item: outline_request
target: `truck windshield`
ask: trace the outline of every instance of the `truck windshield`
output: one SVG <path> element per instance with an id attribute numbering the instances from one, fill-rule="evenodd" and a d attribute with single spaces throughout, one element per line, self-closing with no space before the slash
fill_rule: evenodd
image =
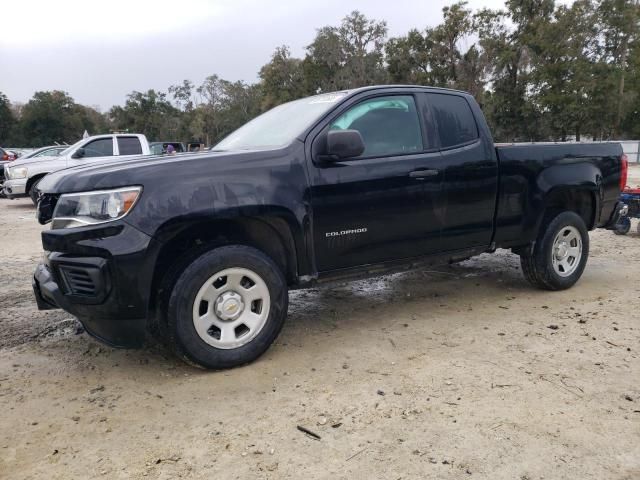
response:
<path id="1" fill-rule="evenodd" d="M 232 133 L 211 149 L 220 151 L 247 150 L 259 148 L 273 148 L 288 145 L 313 122 L 318 119 L 341 99 L 349 93 L 345 91 L 318 95 L 286 103 L 272 109 L 252 120 Z"/>
<path id="2" fill-rule="evenodd" d="M 61 152 L 59 153 L 61 154 L 58 155 L 63 156 L 73 151 L 74 149 L 85 141 L 85 139 L 82 139 L 67 148 Z"/>

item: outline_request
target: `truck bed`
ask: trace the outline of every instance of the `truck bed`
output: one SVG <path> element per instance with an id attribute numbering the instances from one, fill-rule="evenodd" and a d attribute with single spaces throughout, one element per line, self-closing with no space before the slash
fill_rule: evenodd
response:
<path id="1" fill-rule="evenodd" d="M 544 211 L 545 205 L 553 185 L 560 185 L 566 189 L 573 187 L 586 187 L 592 193 L 595 204 L 595 218 L 587 224 L 590 229 L 605 225 L 610 217 L 617 201 L 619 192 L 620 158 L 623 152 L 619 143 L 608 142 L 606 143 L 542 143 L 496 144 L 495 148 L 500 166 L 498 196 L 496 216 L 496 231 L 494 241 L 498 247 L 510 247 L 534 240 L 541 220 L 540 213 Z"/>

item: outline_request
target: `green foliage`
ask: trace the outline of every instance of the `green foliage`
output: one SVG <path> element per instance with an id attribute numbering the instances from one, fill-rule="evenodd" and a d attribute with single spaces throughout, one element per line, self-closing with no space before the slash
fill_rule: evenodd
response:
<path id="1" fill-rule="evenodd" d="M 481 9 L 473 12 L 464 0 L 443 8 L 443 22 L 421 30 L 414 29 L 399 37 L 387 38 L 387 22 L 370 19 L 357 10 L 344 17 L 339 25 L 319 27 L 303 58 L 294 58 L 286 45 L 276 48 L 270 60 L 259 71 L 259 83 L 232 82 L 211 74 L 199 86 L 188 80 L 169 87 L 167 93 L 153 90 L 129 93 L 124 106 L 114 106 L 106 117 L 92 108 L 78 105 L 64 91 L 39 92 L 24 106 L 12 104 L 0 92 L 0 144 L 14 143 L 34 146 L 60 141 L 74 142 L 86 128 L 91 134 L 115 129 L 144 133 L 152 140 L 197 140 L 211 145 L 261 112 L 285 102 L 311 94 L 383 83 L 405 83 L 454 88 L 469 91 L 482 105 L 497 141 L 640 138 L 640 0 L 578 0 L 556 4 L 555 0 L 507 0 L 503 10 Z"/>
<path id="2" fill-rule="evenodd" d="M 166 94 L 152 89 L 144 93 L 135 91 L 128 95 L 124 107 L 116 106 L 111 109 L 109 113 L 112 128 L 120 131 L 143 132 L 151 139 L 159 138 L 173 140 L 178 132 L 178 126 L 177 110 L 166 98 Z"/>
<path id="3" fill-rule="evenodd" d="M 11 136 L 16 122 L 8 99 L 4 93 L 0 92 L 0 145 L 9 145 L 12 138 Z"/>
<path id="4" fill-rule="evenodd" d="M 289 49 L 286 45 L 277 48 L 272 56 L 271 61 L 262 67 L 259 73 L 261 80 L 262 96 L 262 108 L 266 110 L 280 104 L 295 99 L 305 95 L 304 73 L 301 59 L 291 58 Z"/>
<path id="5" fill-rule="evenodd" d="M 303 67 L 308 91 L 315 93 L 347 89 L 369 85 L 383 83 L 387 77 L 384 65 L 384 48 L 387 32 L 386 22 L 367 19 L 363 14 L 358 11 L 354 11 L 343 19 L 341 25 L 336 27 L 329 26 L 319 29 L 315 39 L 307 48 L 307 53 Z"/>
<path id="6" fill-rule="evenodd" d="M 72 143 L 80 138 L 85 130 L 95 134 L 104 131 L 106 123 L 101 114 L 91 108 L 77 104 L 66 92 L 54 90 L 49 92 L 36 92 L 31 100 L 22 108 L 20 118 L 17 127 L 18 132 L 14 133 L 13 139 L 16 143 L 35 147 L 57 143 Z"/>

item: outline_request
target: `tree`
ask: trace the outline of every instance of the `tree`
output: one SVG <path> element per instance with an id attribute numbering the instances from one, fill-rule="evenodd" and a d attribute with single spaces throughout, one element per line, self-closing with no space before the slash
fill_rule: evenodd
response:
<path id="1" fill-rule="evenodd" d="M 532 59 L 539 49 L 540 32 L 550 20 L 554 9 L 554 0 L 507 0 L 507 11 L 481 10 L 474 15 L 474 24 L 479 38 L 478 43 L 482 50 L 487 62 L 489 73 L 488 80 L 493 87 L 485 102 L 488 120 L 492 126 L 497 139 L 510 141 L 517 140 L 529 141 L 544 137 L 541 118 L 541 114 L 535 104 L 530 101 L 529 94 Z"/>
<path id="2" fill-rule="evenodd" d="M 188 116 L 188 130 L 192 138 L 199 139 L 207 144 L 214 144 L 258 114 L 260 110 L 262 97 L 259 85 L 249 85 L 241 81 L 233 82 L 222 79 L 217 75 L 210 75 L 196 90 L 200 98 L 196 108 Z"/>
<path id="3" fill-rule="evenodd" d="M 178 127 L 178 111 L 166 98 L 166 94 L 150 89 L 146 93 L 135 91 L 127 95 L 127 100 L 124 107 L 117 106 L 112 108 L 109 113 L 112 126 L 117 130 L 124 130 L 144 134 L 151 140 L 173 139 L 177 135 Z"/>
<path id="4" fill-rule="evenodd" d="M 233 82 L 211 74 L 198 86 L 189 80 L 170 86 L 167 93 L 150 90 L 145 93 L 131 92 L 124 106 L 112 107 L 108 119 L 94 108 L 78 105 L 64 92 L 37 92 L 26 105 L 11 103 L 0 93 L 0 141 L 36 145 L 58 141 L 73 141 L 86 129 L 93 134 L 113 128 L 146 133 L 150 138 L 193 139 L 214 143 L 264 110 L 307 95 L 383 83 L 407 83 L 456 88 L 471 92 L 482 106 L 497 141 L 567 140 L 588 135 L 595 139 L 640 137 L 640 0 L 576 0 L 556 5 L 555 0 L 507 0 L 502 10 L 482 9 L 473 12 L 464 0 L 443 7 L 443 20 L 437 25 L 411 31 L 387 40 L 387 24 L 354 11 L 344 17 L 339 24 L 318 29 L 303 58 L 294 58 L 286 45 L 276 48 L 268 62 L 260 70 L 258 83 Z"/>
<path id="5" fill-rule="evenodd" d="M 472 93 L 478 100 L 482 99 L 486 73 L 486 57 L 482 55 L 478 47 L 472 45 L 464 54 L 460 48 L 461 41 L 473 32 L 473 19 L 471 10 L 467 8 L 467 2 L 463 1 L 443 8 L 443 23 L 433 28 L 428 28 L 422 33 L 414 29 L 409 32 L 407 36 L 390 39 L 386 46 L 386 61 L 390 79 L 395 82 L 423 84 L 444 87 L 464 89 Z"/>
<path id="6" fill-rule="evenodd" d="M 467 9 L 467 1 L 462 1 L 443 8 L 443 23 L 432 30 L 432 34 L 435 44 L 436 56 L 439 60 L 440 68 L 445 71 L 441 73 L 443 82 L 449 84 L 449 86 L 456 87 L 458 83 L 458 77 L 459 65 L 462 59 L 461 53 L 458 47 L 458 43 L 462 38 L 471 33 L 472 23 L 471 10 Z"/>
<path id="7" fill-rule="evenodd" d="M 315 39 L 307 48 L 307 55 L 303 63 L 304 72 L 306 79 L 307 89 L 315 93 L 359 87 L 384 82 L 386 78 L 386 74 L 384 66 L 384 45 L 386 40 L 387 30 L 386 22 L 367 19 L 363 14 L 358 11 L 354 11 L 343 19 L 339 27 L 328 26 L 319 29 Z"/>
<path id="8" fill-rule="evenodd" d="M 391 82 L 430 85 L 438 86 L 437 76 L 434 72 L 434 66 L 432 62 L 435 55 L 434 48 L 435 42 L 433 38 L 432 29 L 427 29 L 424 34 L 413 28 L 406 36 L 390 38 L 385 47 L 387 69 Z"/>
<path id="9" fill-rule="evenodd" d="M 628 79 L 625 83 L 625 88 L 627 99 L 625 113 L 621 126 L 621 136 L 634 139 L 640 138 L 640 46 L 640 42 L 636 42 L 630 49 L 628 60 Z"/>
<path id="10" fill-rule="evenodd" d="M 80 139 L 85 130 L 97 133 L 99 129 L 104 128 L 104 119 L 100 119 L 100 114 L 89 107 L 78 105 L 66 92 L 58 91 L 35 92 L 33 97 L 22 109 L 18 126 L 21 143 L 35 147 L 57 143 L 72 143 Z"/>
<path id="11" fill-rule="evenodd" d="M 594 55 L 596 48 L 595 6 L 591 0 L 577 0 L 569 7 L 559 6 L 554 13 L 553 20 L 545 25 L 536 44 L 537 50 L 533 61 L 534 67 L 530 76 L 532 97 L 542 113 L 549 136 L 554 139 L 566 140 L 568 133 L 574 133 L 576 140 L 580 140 L 583 133 L 594 132 L 593 114 L 597 109 L 595 85 L 600 80 L 594 77 Z"/>
<path id="12" fill-rule="evenodd" d="M 192 81 L 184 79 L 182 84 L 173 85 L 168 88 L 168 92 L 172 95 L 178 109 L 188 112 L 192 111 L 196 105 L 193 94 L 194 90 L 194 85 Z"/>
<path id="13" fill-rule="evenodd" d="M 266 110 L 285 102 L 305 96 L 304 74 L 301 60 L 296 58 L 291 57 L 289 48 L 286 46 L 279 46 L 272 55 L 270 62 L 266 64 L 260 69 L 259 76 L 261 80 L 262 98 L 262 108 Z"/>
<path id="14" fill-rule="evenodd" d="M 12 111 L 10 102 L 4 93 L 0 92 L 0 145 L 7 145 L 11 143 L 10 141 L 16 121 Z"/>
<path id="15" fill-rule="evenodd" d="M 613 127 L 613 136 L 619 139 L 626 105 L 629 98 L 625 89 L 625 82 L 629 75 L 631 55 L 637 47 L 640 37 L 640 0 L 601 0 L 598 10 L 602 35 L 602 44 L 605 62 L 611 66 L 611 72 L 617 84 L 614 95 L 615 103 L 615 117 Z"/>

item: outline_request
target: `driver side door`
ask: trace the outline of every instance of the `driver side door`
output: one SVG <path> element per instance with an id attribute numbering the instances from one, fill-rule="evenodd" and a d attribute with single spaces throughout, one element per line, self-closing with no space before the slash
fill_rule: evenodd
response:
<path id="1" fill-rule="evenodd" d="M 365 151 L 358 157 L 329 162 L 314 160 L 310 165 L 313 243 L 317 270 L 321 272 L 425 255 L 439 250 L 442 210 L 440 191 L 442 178 L 437 169 L 430 171 L 430 165 L 439 163 L 440 153 L 425 134 L 419 99 L 413 94 L 402 94 L 369 96 L 336 113 L 328 122 L 313 143 L 321 145 L 328 131 L 334 129 L 359 130 L 365 145 Z"/>

